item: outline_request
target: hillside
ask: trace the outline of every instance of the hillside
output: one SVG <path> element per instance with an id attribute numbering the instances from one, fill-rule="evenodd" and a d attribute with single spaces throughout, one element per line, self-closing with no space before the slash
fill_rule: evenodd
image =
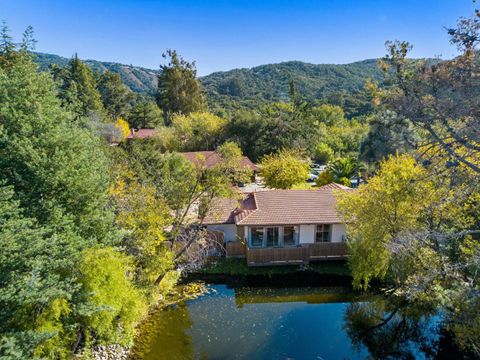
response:
<path id="1" fill-rule="evenodd" d="M 92 69 L 99 72 L 103 72 L 109 70 L 118 73 L 126 85 L 134 92 L 143 93 L 154 94 L 156 87 L 158 70 L 147 69 L 139 66 L 126 65 L 113 62 L 104 62 L 93 60 L 84 60 Z M 62 66 L 68 64 L 69 59 L 61 56 L 50 54 L 40 53 L 36 53 L 36 61 L 39 65 L 41 70 L 46 70 L 50 65 L 55 64 Z"/>
<path id="2" fill-rule="evenodd" d="M 350 94 L 362 89 L 365 80 L 369 78 L 381 80 L 382 76 L 381 72 L 376 65 L 376 60 L 372 59 L 348 64 L 337 65 L 329 64 L 311 64 L 298 61 L 293 61 L 275 64 L 263 65 L 248 69 L 236 69 L 224 72 L 216 72 L 200 78 L 211 104 L 229 107 L 237 105 L 242 107 L 257 104 L 263 101 L 267 102 L 288 99 L 289 79 L 293 79 L 299 94 L 309 100 L 324 99 L 330 97 L 337 97 L 339 93 Z M 146 69 L 141 67 L 110 62 L 102 62 L 94 60 L 84 60 L 92 69 L 102 72 L 108 70 L 118 73 L 129 88 L 134 91 L 151 94 L 155 92 L 157 75 L 159 70 Z M 37 53 L 37 61 L 43 71 L 51 64 L 66 65 L 70 59 L 56 55 Z"/>
<path id="3" fill-rule="evenodd" d="M 351 93 L 362 89 L 365 82 L 368 78 L 382 80 L 382 74 L 376 64 L 376 60 L 366 60 L 345 65 L 321 64 L 317 65 L 297 61 L 293 61 L 276 64 L 263 65 L 249 69 L 236 69 L 225 72 L 216 72 L 202 78 L 201 80 L 211 100 L 218 102 L 222 102 L 226 100 L 251 101 L 257 101 L 261 99 L 268 101 L 284 100 L 288 98 L 289 80 L 293 80 L 299 94 L 310 100 L 321 99 L 340 93 Z"/>

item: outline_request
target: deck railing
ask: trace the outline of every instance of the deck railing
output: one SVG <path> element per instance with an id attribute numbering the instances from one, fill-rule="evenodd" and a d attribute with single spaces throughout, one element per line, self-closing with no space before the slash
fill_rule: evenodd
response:
<path id="1" fill-rule="evenodd" d="M 342 258 L 346 256 L 348 250 L 346 242 L 332 243 L 327 242 L 325 243 L 318 243 L 310 244 L 308 248 L 309 250 L 309 260 L 324 259 L 338 258 Z"/>
<path id="2" fill-rule="evenodd" d="M 257 249 L 247 248 L 247 265 L 263 265 L 267 264 L 271 265 L 288 264 L 301 264 L 306 262 L 308 252 L 308 248 L 304 247 L 293 247 L 289 248 L 259 248 Z"/>
<path id="3" fill-rule="evenodd" d="M 225 244 L 226 252 L 226 256 L 227 258 L 236 257 L 245 257 L 246 253 L 246 247 L 245 243 L 239 241 L 237 242 L 228 242 Z"/>
<path id="4" fill-rule="evenodd" d="M 320 260 L 326 260 L 341 259 L 347 256 L 347 243 L 316 243 L 307 245 L 295 247 L 275 248 L 249 248 L 245 247 L 247 263 L 250 266 L 295 264 L 306 264 L 311 261 Z M 227 243 L 227 256 L 232 256 L 229 252 L 229 245 L 234 252 L 238 249 L 232 244 L 239 244 L 237 243 Z"/>

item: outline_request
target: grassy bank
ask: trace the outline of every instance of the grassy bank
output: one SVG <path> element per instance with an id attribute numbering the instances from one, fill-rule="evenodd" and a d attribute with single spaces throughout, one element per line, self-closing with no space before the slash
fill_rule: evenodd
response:
<path id="1" fill-rule="evenodd" d="M 309 266 L 272 266 L 250 267 L 247 266 L 245 259 L 231 258 L 221 258 L 211 263 L 201 270 L 200 273 L 207 275 L 247 276 L 256 276 L 261 275 L 266 276 L 270 276 L 286 274 L 292 274 L 306 271 L 316 273 L 323 275 L 346 276 L 351 276 L 350 270 L 346 261 L 327 261 L 311 263 Z"/>

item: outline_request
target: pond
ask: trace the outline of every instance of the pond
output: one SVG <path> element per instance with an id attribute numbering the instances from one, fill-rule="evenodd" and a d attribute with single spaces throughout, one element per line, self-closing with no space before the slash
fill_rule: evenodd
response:
<path id="1" fill-rule="evenodd" d="M 424 309 L 403 311 L 376 295 L 363 295 L 352 292 L 349 288 L 334 287 L 322 288 L 229 288 L 225 285 L 210 285 L 208 293 L 196 299 L 154 313 L 143 326 L 133 350 L 134 358 L 146 360 L 155 359 L 364 359 L 370 356 L 377 358 L 436 358 L 442 351 L 442 334 L 438 331 L 441 317 Z"/>

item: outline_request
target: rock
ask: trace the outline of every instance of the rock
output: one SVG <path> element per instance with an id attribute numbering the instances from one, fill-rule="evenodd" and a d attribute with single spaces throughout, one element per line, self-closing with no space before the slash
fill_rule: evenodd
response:
<path id="1" fill-rule="evenodd" d="M 128 350 L 120 345 L 116 344 L 111 344 L 113 345 L 108 345 L 96 346 L 92 348 L 92 355 L 94 360 L 127 360 L 128 356 Z"/>

